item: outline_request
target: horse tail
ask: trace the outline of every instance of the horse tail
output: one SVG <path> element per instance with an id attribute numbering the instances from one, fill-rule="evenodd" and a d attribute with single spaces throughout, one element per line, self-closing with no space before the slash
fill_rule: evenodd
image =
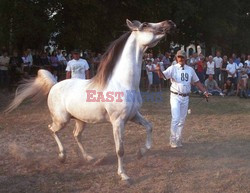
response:
<path id="1" fill-rule="evenodd" d="M 8 113 L 12 111 L 18 107 L 25 99 L 30 98 L 34 100 L 35 102 L 39 102 L 46 98 L 50 90 L 57 82 L 53 76 L 49 71 L 42 69 L 38 71 L 38 74 L 36 78 L 28 79 L 23 81 L 18 87 L 16 91 L 15 97 L 8 107 L 3 112 Z"/>

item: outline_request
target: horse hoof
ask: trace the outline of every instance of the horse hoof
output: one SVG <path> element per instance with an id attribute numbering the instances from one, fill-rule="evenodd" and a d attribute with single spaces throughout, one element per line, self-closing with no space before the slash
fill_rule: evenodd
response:
<path id="1" fill-rule="evenodd" d="M 91 156 L 88 156 L 86 159 L 86 161 L 91 163 L 91 162 L 95 161 L 95 158 Z"/>
<path id="2" fill-rule="evenodd" d="M 66 157 L 64 154 L 59 154 L 59 160 L 61 163 L 65 163 Z"/>

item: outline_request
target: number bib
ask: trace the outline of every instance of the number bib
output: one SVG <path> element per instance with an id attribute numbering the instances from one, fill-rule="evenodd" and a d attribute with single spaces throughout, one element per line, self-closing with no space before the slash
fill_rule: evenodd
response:
<path id="1" fill-rule="evenodd" d="M 172 80 L 172 89 L 170 89 L 174 92 L 185 93 L 190 93 L 191 87 L 192 72 L 189 69 L 185 68 L 184 70 L 181 68 L 175 68 L 174 74 Z"/>

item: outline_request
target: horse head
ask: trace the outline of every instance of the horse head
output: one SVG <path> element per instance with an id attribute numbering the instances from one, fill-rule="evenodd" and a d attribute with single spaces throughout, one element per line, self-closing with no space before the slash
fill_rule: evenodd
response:
<path id="1" fill-rule="evenodd" d="M 170 20 L 163 21 L 158 23 L 151 23 L 145 22 L 141 23 L 141 22 L 136 20 L 132 22 L 131 21 L 127 19 L 126 21 L 127 25 L 129 28 L 136 36 L 139 44 L 144 47 L 154 47 L 166 34 L 174 30 L 176 27 L 175 23 Z"/>

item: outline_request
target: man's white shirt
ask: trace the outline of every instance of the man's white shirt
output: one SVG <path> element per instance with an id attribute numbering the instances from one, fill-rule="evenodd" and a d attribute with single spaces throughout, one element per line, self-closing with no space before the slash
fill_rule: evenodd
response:
<path id="1" fill-rule="evenodd" d="M 233 64 L 229 63 L 228 62 L 226 69 L 227 70 L 231 73 L 232 74 L 230 74 L 228 72 L 228 77 L 232 77 L 232 75 L 230 75 L 233 74 L 236 72 L 236 63 L 231 63 Z M 237 75 L 238 74 L 235 74 L 235 78 Z"/>
<path id="2" fill-rule="evenodd" d="M 215 61 L 215 66 L 216 68 L 220 68 L 222 65 L 222 61 L 224 60 L 220 57 L 217 57 L 217 56 L 213 58 L 214 63 Z"/>
<path id="3" fill-rule="evenodd" d="M 146 65 L 147 69 L 148 70 L 146 70 L 148 75 L 152 75 L 152 71 L 148 71 L 153 69 L 153 66 L 148 64 Z"/>
<path id="4" fill-rule="evenodd" d="M 184 67 L 180 67 L 182 66 L 178 63 L 174 65 L 173 65 L 166 69 L 163 73 L 167 79 L 171 79 L 171 84 L 172 82 L 170 89 L 173 92 L 181 93 L 183 94 L 190 93 L 191 89 L 191 83 L 198 82 L 199 80 L 199 79 L 195 72 L 193 68 L 187 65 L 184 65 Z"/>
<path id="5" fill-rule="evenodd" d="M 71 78 L 73 78 L 86 79 L 85 75 L 85 71 L 89 69 L 89 66 L 86 60 L 82 59 L 77 60 L 73 59 L 74 60 L 70 60 L 67 64 L 66 71 L 71 71 Z"/>

